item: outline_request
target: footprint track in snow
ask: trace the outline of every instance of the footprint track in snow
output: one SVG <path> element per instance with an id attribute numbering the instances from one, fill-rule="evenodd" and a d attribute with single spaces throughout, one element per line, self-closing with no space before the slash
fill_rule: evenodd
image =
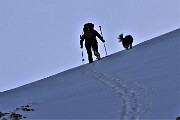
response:
<path id="1" fill-rule="evenodd" d="M 98 72 L 92 69 L 87 69 L 86 75 L 87 74 L 91 76 L 92 76 L 98 80 L 99 80 L 105 84 L 109 87 L 116 91 L 122 101 L 123 104 L 120 109 L 119 107 L 118 115 L 119 113 L 118 118 L 123 119 L 138 119 L 138 115 L 140 110 L 138 103 L 138 102 L 135 91 L 127 86 L 127 85 L 118 79 L 113 77 L 109 75 L 104 73 Z"/>

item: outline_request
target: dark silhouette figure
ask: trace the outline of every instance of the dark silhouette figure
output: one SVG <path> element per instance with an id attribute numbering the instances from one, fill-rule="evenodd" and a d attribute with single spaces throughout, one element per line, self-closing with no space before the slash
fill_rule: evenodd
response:
<path id="1" fill-rule="evenodd" d="M 128 50 L 130 46 L 130 50 L 132 48 L 133 38 L 131 35 L 128 35 L 123 38 L 123 34 L 121 34 L 121 36 L 120 34 L 118 38 L 120 43 L 121 41 L 123 46 L 123 47 L 127 49 Z"/>
<path id="2" fill-rule="evenodd" d="M 180 116 L 176 118 L 176 120 L 180 120 Z"/>
<path id="3" fill-rule="evenodd" d="M 85 39 L 85 46 L 87 51 L 89 63 L 92 63 L 93 61 L 92 53 L 91 48 L 93 49 L 94 53 L 94 55 L 98 58 L 96 59 L 100 59 L 100 53 L 98 51 L 98 43 L 96 37 L 97 37 L 103 42 L 104 42 L 106 41 L 102 39 L 104 38 L 95 30 L 94 29 L 94 24 L 90 23 L 88 23 L 84 25 L 83 32 L 85 33 L 81 36 L 80 45 L 82 49 L 83 47 L 83 42 Z"/>

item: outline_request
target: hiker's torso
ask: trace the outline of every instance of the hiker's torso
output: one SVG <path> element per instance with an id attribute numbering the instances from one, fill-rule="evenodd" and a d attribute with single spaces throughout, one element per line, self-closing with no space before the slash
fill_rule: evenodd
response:
<path id="1" fill-rule="evenodd" d="M 87 31 L 84 33 L 84 37 L 85 41 L 86 44 L 91 43 L 97 42 L 96 38 L 97 34 L 97 31 L 95 30 L 91 30 L 93 31 Z"/>

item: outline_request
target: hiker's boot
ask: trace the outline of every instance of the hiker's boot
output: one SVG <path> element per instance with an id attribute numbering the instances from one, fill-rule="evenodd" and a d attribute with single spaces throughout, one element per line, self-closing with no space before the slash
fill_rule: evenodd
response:
<path id="1" fill-rule="evenodd" d="M 97 60 L 100 60 L 101 59 L 100 54 L 96 51 L 94 51 L 94 55 L 95 55 Z"/>

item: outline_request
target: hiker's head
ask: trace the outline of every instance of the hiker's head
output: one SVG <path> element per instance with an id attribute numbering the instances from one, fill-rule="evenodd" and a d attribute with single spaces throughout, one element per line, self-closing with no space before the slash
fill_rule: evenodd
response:
<path id="1" fill-rule="evenodd" d="M 94 28 L 94 24 L 90 23 L 86 23 L 84 26 L 83 31 L 87 31 L 95 29 Z"/>

